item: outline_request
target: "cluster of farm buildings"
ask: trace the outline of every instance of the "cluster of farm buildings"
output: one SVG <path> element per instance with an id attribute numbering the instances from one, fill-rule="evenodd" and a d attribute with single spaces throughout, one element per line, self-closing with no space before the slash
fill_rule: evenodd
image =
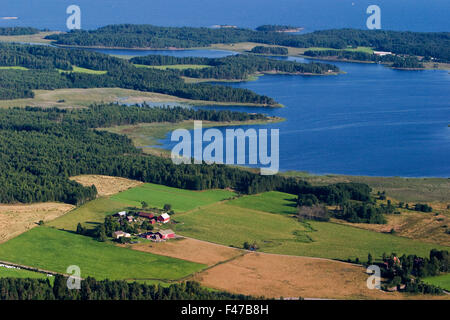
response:
<path id="1" fill-rule="evenodd" d="M 175 238 L 175 232 L 169 229 L 161 229 L 155 232 L 146 232 L 138 235 L 139 237 L 158 242 L 160 241 L 164 241 L 168 239 Z M 170 216 L 167 212 L 157 216 L 153 213 L 144 212 L 140 212 L 136 215 L 139 217 L 147 220 L 149 224 L 153 225 L 157 223 L 161 224 L 165 224 L 170 222 Z M 113 215 L 122 218 L 127 219 L 128 222 L 135 222 L 135 217 L 131 215 L 127 215 L 127 211 L 123 211 Z M 131 234 L 127 233 L 123 231 L 117 231 L 113 233 L 113 239 L 119 239 L 122 237 L 127 238 L 131 238 Z"/>

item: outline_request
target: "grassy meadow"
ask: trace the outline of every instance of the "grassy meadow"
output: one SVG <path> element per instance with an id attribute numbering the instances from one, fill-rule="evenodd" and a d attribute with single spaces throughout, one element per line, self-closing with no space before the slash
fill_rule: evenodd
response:
<path id="1" fill-rule="evenodd" d="M 171 280 L 181 278 L 204 268 L 204 265 L 173 258 L 146 253 L 116 246 L 112 244 L 99 242 L 89 237 L 79 235 L 69 232 L 46 227 L 37 227 L 5 243 L 0 246 L 0 257 L 5 260 L 16 263 L 42 269 L 65 273 L 69 265 L 76 265 L 80 267 L 82 277 L 92 276 L 99 280 L 108 278 L 112 280 L 123 279 L 154 279 Z"/>
<path id="2" fill-rule="evenodd" d="M 21 269 L 14 269 L 10 268 L 0 267 L 0 278 L 21 278 L 42 279 L 47 279 L 47 278 L 51 279 L 54 277 L 50 277 L 43 273 L 35 272 L 27 270 Z"/>
<path id="3" fill-rule="evenodd" d="M 297 197 L 293 195 L 285 193 L 275 191 L 271 191 L 260 194 L 240 197 L 228 202 L 228 204 L 239 207 L 244 208 L 257 210 L 272 213 L 285 214 L 292 215 L 297 213 L 296 203 Z"/>
<path id="4" fill-rule="evenodd" d="M 66 72 L 81 73 L 92 74 L 96 75 L 100 75 L 107 74 L 107 71 L 98 70 L 94 70 L 80 67 L 76 66 L 73 66 L 73 70 L 72 71 L 68 71 L 59 69 L 57 70 L 61 73 Z"/>
<path id="5" fill-rule="evenodd" d="M 374 50 L 372 48 L 368 47 L 363 47 L 351 48 L 351 47 L 343 49 L 326 48 L 318 47 L 309 47 L 311 48 L 307 48 L 305 51 L 311 50 L 312 51 L 326 51 L 330 50 L 337 51 L 345 51 L 362 52 L 366 53 L 373 54 Z"/>
<path id="6" fill-rule="evenodd" d="M 47 32 L 41 32 L 36 34 L 30 35 L 7 36 L 0 36 L 0 42 L 5 42 L 24 43 L 31 43 L 46 44 L 50 44 L 52 41 L 44 38 L 47 37 L 45 36 L 61 33 L 58 31 L 51 31 Z"/>
<path id="7" fill-rule="evenodd" d="M 430 277 L 422 279 L 425 283 L 431 284 L 442 288 L 448 291 L 450 291 L 450 273 L 448 273 L 446 274 L 433 277 Z"/>
<path id="8" fill-rule="evenodd" d="M 183 212 L 191 210 L 198 207 L 210 204 L 227 199 L 236 195 L 234 192 L 226 190 L 216 190 L 194 191 L 174 188 L 155 184 L 147 183 L 143 185 L 135 188 L 133 188 L 110 197 L 112 199 L 131 206 L 136 206 L 140 207 L 142 201 L 147 202 L 150 207 L 157 207 L 162 208 L 166 204 L 172 204 L 172 209 L 176 212 Z"/>
<path id="9" fill-rule="evenodd" d="M 24 67 L 18 66 L 0 66 L 0 70 L 20 70 L 25 71 L 30 69 Z"/>
<path id="10" fill-rule="evenodd" d="M 184 214 L 177 215 L 173 218 L 179 223 L 174 226 L 179 234 L 203 240 L 230 246 L 242 247 L 244 242 L 257 243 L 261 251 L 271 253 L 317 257 L 343 260 L 359 258 L 361 261 L 365 261 L 369 252 L 376 258 L 381 258 L 383 253 L 414 254 L 421 256 L 427 256 L 432 248 L 449 249 L 448 247 L 417 241 L 388 234 L 371 231 L 329 222 L 300 222 L 289 216 L 270 213 L 275 211 L 280 212 L 285 211 L 283 203 L 279 210 L 268 204 L 265 209 L 261 203 L 259 211 L 233 205 L 236 200 L 223 203 L 210 205 Z M 284 194 L 279 194 L 279 198 L 284 198 Z M 273 193 L 268 197 L 275 197 Z"/>
<path id="11" fill-rule="evenodd" d="M 126 204 L 117 201 L 113 201 L 106 197 L 96 199 L 85 204 L 54 220 L 46 224 L 47 225 L 59 229 L 72 231 L 76 231 L 77 225 L 80 222 L 85 228 L 95 228 L 97 224 L 104 222 L 105 217 L 123 210 L 127 208 Z"/>

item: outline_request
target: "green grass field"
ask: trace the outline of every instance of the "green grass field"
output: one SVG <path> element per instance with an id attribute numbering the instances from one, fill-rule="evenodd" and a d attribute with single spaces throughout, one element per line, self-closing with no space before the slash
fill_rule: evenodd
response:
<path id="1" fill-rule="evenodd" d="M 333 51 L 345 51 L 364 52 L 366 53 L 373 54 L 374 50 L 372 48 L 368 47 L 367 47 L 347 48 L 343 49 L 323 48 L 319 47 L 311 47 L 305 50 L 305 51 L 309 50 L 316 51 L 335 50 Z"/>
<path id="2" fill-rule="evenodd" d="M 51 279 L 53 277 L 48 277 L 46 274 L 42 273 L 36 272 L 20 269 L 13 269 L 2 267 L 0 267 L 0 278 L 22 278 L 43 279 L 47 279 L 47 278 Z"/>
<path id="3" fill-rule="evenodd" d="M 228 204 L 239 207 L 244 208 L 257 210 L 272 213 L 284 214 L 288 214 L 292 215 L 297 213 L 296 202 L 296 197 L 290 194 L 273 191 L 256 195 L 244 196 L 228 202 Z"/>
<path id="4" fill-rule="evenodd" d="M 46 227 L 37 227 L 5 243 L 0 245 L 0 257 L 4 260 L 20 264 L 57 272 L 65 273 L 69 265 L 78 265 L 81 270 L 81 277 L 91 276 L 100 279 L 160 279 L 165 280 L 181 278 L 204 268 L 204 265 L 167 257 L 136 251 L 130 249 L 118 247 L 112 244 L 99 242 L 89 237 L 79 235 Z"/>
<path id="5" fill-rule="evenodd" d="M 0 70 L 29 70 L 29 69 L 24 67 L 18 66 L 2 66 L 4 67 L 0 67 Z"/>
<path id="6" fill-rule="evenodd" d="M 245 241 L 250 242 L 257 242 L 262 251 L 270 253 L 317 257 L 345 260 L 358 257 L 361 261 L 365 261 L 369 252 L 376 258 L 380 258 L 384 252 L 389 253 L 394 252 L 398 254 L 416 254 L 420 256 L 428 256 L 431 249 L 436 248 L 447 249 L 449 248 L 386 234 L 369 231 L 339 224 L 310 221 L 306 223 L 302 223 L 291 217 L 233 206 L 231 201 L 226 204 L 215 204 L 184 214 L 175 215 L 174 219 L 180 223 L 174 226 L 178 234 L 226 245 L 241 247 Z M 273 210 L 272 206 L 266 210 Z"/>
<path id="7" fill-rule="evenodd" d="M 432 277 L 430 277 L 422 279 L 425 283 L 431 284 L 442 288 L 448 291 L 450 291 L 450 273 L 448 273 L 443 275 Z"/>
<path id="8" fill-rule="evenodd" d="M 212 66 L 204 65 L 195 65 L 185 64 L 171 65 L 153 66 L 137 64 L 135 64 L 133 65 L 139 68 L 153 68 L 161 70 L 173 69 L 177 70 L 196 69 L 200 69 L 209 68 Z"/>
<path id="9" fill-rule="evenodd" d="M 217 190 L 193 191 L 174 188 L 161 185 L 147 183 L 141 186 L 133 188 L 112 196 L 111 199 L 133 206 L 141 207 L 141 202 L 144 201 L 148 203 L 150 207 L 157 207 L 162 208 L 166 204 L 172 204 L 172 209 L 176 212 L 183 212 L 191 210 L 195 208 L 227 199 L 235 195 L 235 193 L 227 190 Z"/>
<path id="10" fill-rule="evenodd" d="M 72 71 L 68 71 L 59 69 L 57 70 L 61 73 L 66 72 L 80 73 L 93 74 L 98 75 L 102 75 L 107 73 L 107 71 L 95 70 L 84 68 L 76 66 L 73 66 L 73 70 Z"/>
<path id="11" fill-rule="evenodd" d="M 90 228 L 95 228 L 98 223 L 103 223 L 106 216 L 116 213 L 125 209 L 127 205 L 117 201 L 113 201 L 108 198 L 99 198 L 83 205 L 56 219 L 46 224 L 59 229 L 75 231 L 79 222 L 85 227 Z"/>

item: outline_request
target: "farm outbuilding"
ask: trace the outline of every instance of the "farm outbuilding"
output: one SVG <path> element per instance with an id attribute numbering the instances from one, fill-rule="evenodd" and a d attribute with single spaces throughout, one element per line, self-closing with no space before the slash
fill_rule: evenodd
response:
<path id="1" fill-rule="evenodd" d="M 122 231 L 117 231 L 113 233 L 113 237 L 114 239 L 118 239 L 122 237 L 129 238 L 132 236 L 128 233 L 126 233 Z"/>
<path id="2" fill-rule="evenodd" d="M 155 217 L 156 216 L 152 213 L 140 212 L 138 214 L 139 216 L 144 218 L 151 219 Z"/>
<path id="3" fill-rule="evenodd" d="M 161 215 L 157 218 L 159 222 L 164 223 L 166 223 L 170 221 L 170 215 L 169 215 L 166 213 L 165 213 Z"/>
<path id="4" fill-rule="evenodd" d="M 174 231 L 173 231 L 169 229 L 165 230 L 161 230 L 156 233 L 156 234 L 160 236 L 160 238 L 165 240 L 166 239 L 170 239 L 175 237 L 175 235 Z"/>

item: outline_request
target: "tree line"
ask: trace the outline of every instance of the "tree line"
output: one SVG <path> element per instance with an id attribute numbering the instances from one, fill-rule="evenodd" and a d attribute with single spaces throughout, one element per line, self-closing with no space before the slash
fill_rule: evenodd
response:
<path id="1" fill-rule="evenodd" d="M 287 25 L 260 25 L 262 26 L 258 26 L 255 30 L 259 31 L 268 32 L 284 32 L 282 31 L 297 29 L 298 27 Z"/>
<path id="2" fill-rule="evenodd" d="M 395 209 L 390 200 L 386 204 L 377 205 L 371 194 L 372 189 L 365 184 L 355 183 L 338 183 L 325 186 L 310 186 L 303 188 L 297 196 L 298 218 L 321 221 L 328 221 L 332 214 L 336 218 L 355 223 L 386 224 L 386 220 L 384 214 L 393 214 Z M 334 210 L 333 214 L 330 213 L 326 206 L 335 205 L 339 207 Z"/>
<path id="3" fill-rule="evenodd" d="M 103 280 L 99 281 L 90 277 L 81 281 L 81 290 L 69 290 L 67 287 L 67 278 L 60 275 L 56 275 L 53 286 L 48 279 L 0 278 L 0 300 L 112 300 L 246 300 L 261 299 L 261 297 L 255 297 L 238 294 L 234 294 L 223 291 L 215 290 L 214 291 L 201 287 L 199 283 L 190 281 L 184 283 L 174 284 L 167 287 L 159 285 L 151 285 L 134 282 L 129 282 L 118 280 Z"/>
<path id="4" fill-rule="evenodd" d="M 36 34 L 40 32 L 40 30 L 35 28 L 29 27 L 2 27 L 4 28 L 0 28 L 0 36 L 10 36 L 25 35 L 29 35 Z"/>
<path id="5" fill-rule="evenodd" d="M 374 30 L 340 29 L 322 30 L 298 35 L 276 32 L 269 30 L 256 31 L 248 29 L 232 28 L 222 28 L 218 29 L 186 27 L 161 27 L 149 25 L 122 24 L 106 26 L 95 30 L 85 31 L 75 30 L 65 34 L 48 35 L 47 39 L 54 40 L 57 44 L 85 46 L 99 46 L 137 48 L 167 48 L 172 47 L 183 48 L 208 46 L 212 44 L 223 43 L 252 42 L 265 44 L 303 48 L 317 47 L 339 49 L 344 49 L 350 46 L 363 46 L 372 47 L 376 50 L 383 51 L 389 51 L 400 54 L 428 57 L 433 57 L 442 62 L 450 62 L 450 32 L 417 32 Z"/>

